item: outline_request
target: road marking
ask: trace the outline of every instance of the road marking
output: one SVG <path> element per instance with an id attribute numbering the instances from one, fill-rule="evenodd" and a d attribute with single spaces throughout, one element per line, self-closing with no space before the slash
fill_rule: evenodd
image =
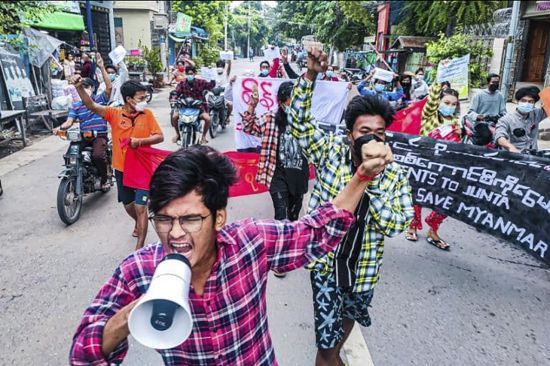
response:
<path id="1" fill-rule="evenodd" d="M 25 166 L 58 150 L 63 146 L 67 144 L 56 136 L 51 136 L 37 142 L 1 159 L 0 170 L 0 177 L 5 175 L 21 167 Z"/>
<path id="2" fill-rule="evenodd" d="M 374 366 L 372 359 L 365 340 L 361 332 L 359 324 L 356 323 L 352 330 L 348 339 L 344 344 L 343 348 L 347 359 L 347 365 L 352 366 Z"/>

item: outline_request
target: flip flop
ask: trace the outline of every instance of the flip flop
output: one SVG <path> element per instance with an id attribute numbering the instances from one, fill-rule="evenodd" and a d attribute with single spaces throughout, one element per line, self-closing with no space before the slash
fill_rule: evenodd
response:
<path id="1" fill-rule="evenodd" d="M 132 234 L 133 237 L 137 238 L 138 236 L 137 229 L 134 229 L 133 233 Z"/>
<path id="2" fill-rule="evenodd" d="M 409 241 L 415 242 L 418 241 L 418 237 L 417 233 L 408 231 L 407 233 L 406 231 L 406 239 Z"/>
<path id="3" fill-rule="evenodd" d="M 429 244 L 433 245 L 439 249 L 444 250 L 450 250 L 450 245 L 443 240 L 442 239 L 436 240 L 433 239 L 429 237 L 426 238 L 426 239 Z"/>

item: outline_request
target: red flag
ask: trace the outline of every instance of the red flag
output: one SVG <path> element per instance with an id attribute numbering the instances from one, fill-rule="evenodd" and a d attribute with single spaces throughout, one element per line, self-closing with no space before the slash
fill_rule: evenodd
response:
<path id="1" fill-rule="evenodd" d="M 407 134 L 418 135 L 420 134 L 421 126 L 422 111 L 427 101 L 427 97 L 417 102 L 411 103 L 408 107 L 403 109 L 399 111 L 395 114 L 393 123 L 385 130 L 396 132 L 407 133 Z"/>
<path id="2" fill-rule="evenodd" d="M 165 158 L 174 151 L 163 150 L 150 147 L 140 147 L 136 149 L 129 148 L 126 152 L 123 183 L 125 186 L 137 189 L 149 190 L 151 178 L 155 170 Z M 260 155 L 257 153 L 243 153 L 231 151 L 223 153 L 233 162 L 237 170 L 238 182 L 230 187 L 229 196 L 233 197 L 263 193 L 269 191 L 266 186 L 258 183 L 255 179 Z M 314 175 L 313 169 L 310 165 L 310 180 Z"/>

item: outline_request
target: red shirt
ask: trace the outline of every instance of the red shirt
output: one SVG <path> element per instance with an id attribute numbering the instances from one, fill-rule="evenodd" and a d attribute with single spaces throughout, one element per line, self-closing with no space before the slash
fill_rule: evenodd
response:
<path id="1" fill-rule="evenodd" d="M 201 110 L 206 113 L 207 109 L 207 105 L 206 100 L 204 94 L 203 95 L 204 90 L 210 90 L 214 88 L 216 84 L 216 80 L 208 81 L 204 79 L 195 78 L 191 84 L 186 79 L 178 83 L 176 90 L 178 97 L 190 97 L 194 99 L 200 100 L 204 103 L 201 106 Z"/>

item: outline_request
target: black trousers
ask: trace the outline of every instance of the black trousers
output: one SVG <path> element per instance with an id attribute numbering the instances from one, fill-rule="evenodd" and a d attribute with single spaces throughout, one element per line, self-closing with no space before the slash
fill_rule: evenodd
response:
<path id="1" fill-rule="evenodd" d="M 87 142 L 87 144 L 92 147 L 92 160 L 98 171 L 101 180 L 101 184 L 104 184 L 107 180 L 107 148 L 108 140 L 106 136 L 99 136 Z"/>
<path id="2" fill-rule="evenodd" d="M 291 221 L 294 221 L 298 219 L 300 211 L 302 207 L 303 198 L 303 194 L 297 195 L 291 194 L 288 190 L 282 191 L 278 191 L 274 192 L 270 190 L 270 194 L 273 201 L 275 216 L 275 220 L 282 220 L 287 219 Z"/>

